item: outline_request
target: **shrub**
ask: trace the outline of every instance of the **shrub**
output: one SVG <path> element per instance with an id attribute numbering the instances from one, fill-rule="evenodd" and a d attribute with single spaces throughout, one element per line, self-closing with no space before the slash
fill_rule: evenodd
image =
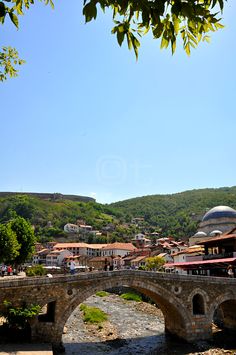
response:
<path id="1" fill-rule="evenodd" d="M 11 303 L 6 300 L 2 303 L 4 304 L 4 309 L 0 314 L 0 316 L 4 317 L 6 320 L 6 325 L 10 328 L 25 329 L 28 323 L 28 320 L 39 314 L 42 308 L 38 305 L 27 305 L 25 304 L 20 307 L 13 307 Z"/>
<path id="2" fill-rule="evenodd" d="M 36 265 L 34 266 L 33 266 L 29 268 L 27 268 L 26 273 L 27 276 L 42 276 L 46 274 L 47 272 L 43 267 L 42 265 Z"/>
<path id="3" fill-rule="evenodd" d="M 130 300 L 138 302 L 141 302 L 142 301 L 142 297 L 140 295 L 133 293 L 124 293 L 126 294 L 121 294 L 121 296 L 120 297 L 126 300 Z"/>
<path id="4" fill-rule="evenodd" d="M 96 296 L 103 297 L 107 296 L 110 294 L 108 292 L 104 291 L 98 291 L 97 293 L 96 291 Z"/>
<path id="5" fill-rule="evenodd" d="M 95 323 L 97 324 L 102 323 L 102 322 L 107 320 L 107 314 L 98 308 L 94 307 L 91 307 L 84 304 L 81 304 L 80 306 L 80 310 L 83 311 L 83 321 L 89 323 Z"/>

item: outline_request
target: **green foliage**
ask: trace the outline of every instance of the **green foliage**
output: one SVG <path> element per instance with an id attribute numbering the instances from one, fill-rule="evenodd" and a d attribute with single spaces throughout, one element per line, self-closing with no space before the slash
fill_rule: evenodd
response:
<path id="1" fill-rule="evenodd" d="M 142 297 L 140 295 L 133 293 L 124 293 L 123 295 L 122 293 L 120 297 L 123 299 L 128 300 L 139 302 L 143 301 L 142 300 Z"/>
<path id="2" fill-rule="evenodd" d="M 18 29 L 19 27 L 19 16 L 24 15 L 24 12 L 30 8 L 30 6 L 34 4 L 34 0 L 4 0 L 0 2 L 0 24 L 4 24 L 7 17 L 8 17 L 14 26 Z M 3 47 L 0 53 L 0 68 L 3 68 L 0 71 L 0 81 L 4 81 L 9 77 L 15 77 L 18 75 L 18 71 L 15 66 L 21 65 L 25 63 L 25 61 L 19 58 L 18 53 L 16 49 L 9 46 L 10 47 Z M 53 9 L 54 6 L 52 0 L 41 0 L 45 5 L 50 4 Z"/>
<path id="3" fill-rule="evenodd" d="M 15 77 L 18 75 L 18 71 L 15 66 L 19 66 L 25 63 L 25 61 L 21 59 L 20 60 L 18 53 L 16 49 L 11 47 L 3 47 L 1 51 L 0 52 L 0 69 L 1 67 L 0 71 L 0 81 L 4 81 L 5 80 L 9 77 Z M 3 2 L 0 2 L 0 23 L 1 21 L 1 10 Z M 15 17 L 12 15 L 11 15 L 14 21 Z"/>
<path id="4" fill-rule="evenodd" d="M 24 195 L 20 195 L 0 197 L 0 223 L 5 223 L 14 218 L 18 215 L 28 220 L 31 224 L 35 226 L 35 234 L 39 241 L 45 241 L 54 240 L 58 237 L 70 238 L 70 235 L 63 232 L 63 228 L 66 223 L 75 223 L 79 219 L 83 220 L 88 224 L 92 225 L 94 229 L 100 229 L 110 223 L 114 224 L 114 230 L 106 234 L 108 235 L 96 236 L 93 234 L 87 234 L 83 235 L 83 240 L 90 243 L 103 243 L 119 241 L 130 241 L 135 234 L 144 231 L 155 232 L 159 232 L 161 236 L 172 236 L 176 238 L 188 238 L 196 232 L 198 224 L 207 210 L 218 205 L 227 205 L 236 209 L 236 187 L 216 189 L 204 189 L 188 191 L 176 194 L 168 195 L 155 195 L 136 198 L 115 203 L 108 205 L 104 205 L 93 202 L 78 202 L 67 200 L 52 201 Z M 145 220 L 140 227 L 133 225 L 121 225 L 122 222 L 130 222 L 133 217 L 144 217 Z M 47 227 L 48 221 L 51 221 L 52 227 Z"/>
<path id="5" fill-rule="evenodd" d="M 114 208 L 112 208 L 93 202 L 76 202 L 67 200 L 51 201 L 25 195 L 11 195 L 0 199 L 0 222 L 6 222 L 18 215 L 26 219 L 35 226 L 35 234 L 39 240 L 51 240 L 57 237 L 69 237 L 69 234 L 64 233 L 63 228 L 66 223 L 76 223 L 77 219 L 85 220 L 87 224 L 92 225 L 94 229 L 99 229 L 111 222 L 117 222 L 116 215 L 122 215 L 122 213 Z M 90 243 L 102 243 L 106 242 L 106 237 L 102 236 L 96 236 L 87 234 L 84 238 L 88 238 Z M 52 226 L 48 228 L 47 223 L 51 221 Z"/>
<path id="6" fill-rule="evenodd" d="M 15 264 L 19 265 L 23 263 L 29 259 L 33 254 L 35 251 L 35 246 L 36 240 L 32 226 L 25 219 L 21 217 L 16 217 L 16 218 L 10 221 L 9 224 L 12 231 L 16 234 L 17 240 L 20 246 L 19 251 L 19 253 L 14 260 Z"/>
<path id="7" fill-rule="evenodd" d="M 94 323 L 98 324 L 103 322 L 107 320 L 107 314 L 98 308 L 94 307 L 91 307 L 84 304 L 81 304 L 80 306 L 80 310 L 83 311 L 83 321 L 85 322 L 94 324 Z"/>
<path id="8" fill-rule="evenodd" d="M 113 14 L 113 20 L 115 25 L 111 32 L 116 35 L 118 44 L 121 46 L 125 38 L 129 49 L 134 49 L 136 59 L 138 56 L 138 51 L 140 44 L 138 38 L 143 36 L 150 31 L 155 39 L 160 39 L 160 48 L 166 48 L 171 47 L 172 55 L 175 51 L 178 37 L 182 40 L 184 51 L 190 56 L 191 48 L 195 48 L 201 40 L 209 42 L 209 32 L 213 32 L 224 27 L 220 22 L 219 11 L 223 11 L 225 0 L 190 0 L 186 1 L 176 0 L 171 1 L 167 0 L 144 0 L 140 1 L 134 0 L 84 0 L 83 13 L 86 23 L 96 19 L 97 15 L 97 6 L 99 5 L 102 10 L 110 9 Z M 4 24 L 6 18 L 8 17 L 14 26 L 19 29 L 19 17 L 34 4 L 34 0 L 2 0 L 0 3 L 0 24 Z M 0 67 L 4 68 L 0 72 L 0 81 L 6 80 L 8 76 L 13 77 L 17 76 L 18 71 L 14 66 L 24 64 L 23 60 L 18 58 L 18 54 L 15 48 L 8 47 L 4 47 L 0 53 Z M 50 4 L 53 9 L 54 7 L 52 0 L 40 0 L 46 5 Z"/>
<path id="9" fill-rule="evenodd" d="M 202 189 L 187 191 L 180 193 L 168 195 L 153 195 L 135 198 L 111 204 L 110 207 L 120 211 L 124 216 L 143 217 L 145 218 L 145 224 L 143 228 L 144 229 L 149 226 L 152 226 L 153 231 L 159 231 L 162 236 L 173 236 L 177 238 L 187 238 L 195 233 L 198 225 L 206 211 L 218 205 L 226 205 L 236 209 L 236 187 L 223 187 L 225 188 L 213 189 Z"/>
<path id="10" fill-rule="evenodd" d="M 191 47 L 195 48 L 200 41 L 209 41 L 208 33 L 213 32 L 223 27 L 218 16 L 219 10 L 223 11 L 224 3 L 227 0 L 207 0 L 203 1 L 195 0 L 190 0 L 186 1 L 176 0 L 171 1 L 167 0 L 144 0 L 140 1 L 134 0 L 125 1 L 107 0 L 84 0 L 84 5 L 83 12 L 86 23 L 96 19 L 97 15 L 97 7 L 99 4 L 104 13 L 106 9 L 110 9 L 113 13 L 114 27 L 111 32 L 116 35 L 118 44 L 121 46 L 125 38 L 129 49 L 133 49 L 137 59 L 138 55 L 138 50 L 140 43 L 137 37 L 141 37 L 150 31 L 155 39 L 160 39 L 160 44 L 161 48 L 167 48 L 170 46 L 173 54 L 176 50 L 177 38 L 179 37 L 182 41 L 185 52 L 190 56 Z"/>
<path id="11" fill-rule="evenodd" d="M 26 275 L 30 277 L 37 276 L 42 276 L 46 275 L 47 271 L 45 269 L 42 265 L 35 265 L 29 268 L 27 268 L 26 273 Z"/>
<path id="12" fill-rule="evenodd" d="M 38 305 L 27 305 L 25 304 L 21 307 L 13 307 L 11 303 L 6 300 L 2 303 L 4 304 L 4 308 L 0 315 L 6 319 L 7 326 L 10 328 L 14 328 L 23 329 L 27 326 L 28 322 L 28 320 L 34 317 L 40 313 L 41 309 L 42 308 Z"/>
<path id="13" fill-rule="evenodd" d="M 146 270 L 153 270 L 158 271 L 162 270 L 164 263 L 165 265 L 165 261 L 162 257 L 156 256 L 152 257 L 150 257 L 146 259 Z"/>
<path id="14" fill-rule="evenodd" d="M 98 291 L 97 293 L 96 291 L 96 296 L 103 297 L 105 297 L 109 295 L 109 293 L 105 291 Z"/>
<path id="15" fill-rule="evenodd" d="M 18 257 L 19 253 L 20 245 L 17 240 L 17 236 L 16 234 L 11 228 L 10 224 L 9 223 L 4 225 L 0 223 L 0 262 L 11 263 Z"/>

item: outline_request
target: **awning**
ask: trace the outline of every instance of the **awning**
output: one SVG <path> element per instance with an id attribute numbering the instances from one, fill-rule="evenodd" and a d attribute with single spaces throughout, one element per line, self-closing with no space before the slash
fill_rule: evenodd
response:
<path id="1" fill-rule="evenodd" d="M 187 262 L 167 263 L 163 266 L 167 268 L 170 267 L 186 267 L 206 265 L 213 264 L 219 264 L 226 263 L 226 264 L 235 262 L 236 261 L 236 257 L 232 258 L 226 258 L 218 259 L 206 260 Z"/>

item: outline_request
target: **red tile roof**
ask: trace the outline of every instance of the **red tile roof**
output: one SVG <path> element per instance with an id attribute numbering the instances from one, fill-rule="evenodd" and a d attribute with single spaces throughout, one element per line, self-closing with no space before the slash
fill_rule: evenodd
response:
<path id="1" fill-rule="evenodd" d="M 236 239 L 236 234 L 226 234 L 219 236 L 206 239 L 200 241 L 195 244 L 201 245 L 202 244 L 207 244 L 212 242 L 224 240 L 231 239 Z"/>
<path id="2" fill-rule="evenodd" d="M 163 266 L 166 267 L 178 267 L 196 265 L 214 264 L 221 263 L 231 263 L 235 261 L 236 261 L 236 257 L 232 258 L 230 258 L 206 260 L 199 261 L 185 262 L 167 263 Z"/>
<path id="3" fill-rule="evenodd" d="M 132 251 L 138 249 L 131 243 L 126 243 L 114 242 L 116 243 L 109 244 L 104 247 L 103 246 L 103 250 L 110 250 L 114 249 L 123 250 L 128 250 Z"/>

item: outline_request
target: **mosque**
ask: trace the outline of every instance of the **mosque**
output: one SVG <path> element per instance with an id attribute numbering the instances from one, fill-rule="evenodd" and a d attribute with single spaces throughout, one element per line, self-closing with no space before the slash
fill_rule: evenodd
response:
<path id="1" fill-rule="evenodd" d="M 216 206 L 208 211 L 203 217 L 201 222 L 200 222 L 198 230 L 196 234 L 189 238 L 189 242 L 190 246 L 195 245 L 198 241 L 209 239 L 213 237 L 218 236 L 224 233 L 226 233 L 235 228 L 236 228 L 236 210 L 230 207 L 226 206 Z"/>

